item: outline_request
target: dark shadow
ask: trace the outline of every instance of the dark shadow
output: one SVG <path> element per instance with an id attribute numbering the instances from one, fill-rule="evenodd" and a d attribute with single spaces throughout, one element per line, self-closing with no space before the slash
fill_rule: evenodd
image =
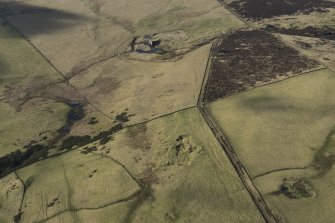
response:
<path id="1" fill-rule="evenodd" d="M 58 32 L 62 30 L 72 28 L 90 20 L 90 18 L 82 15 L 67 12 L 61 10 L 44 7 L 31 5 L 21 2 L 13 2 L 1 3 L 0 1 L 0 17 L 3 18 L 16 27 L 21 32 L 28 37 L 41 34 L 48 34 Z M 1 25 L 9 25 L 5 20 Z"/>
<path id="2" fill-rule="evenodd" d="M 317 107 L 313 109 L 307 106 L 303 106 L 300 104 L 288 103 L 289 99 L 287 98 L 264 95 L 265 96 L 249 96 L 243 99 L 239 103 L 240 107 L 247 109 L 251 109 L 253 111 L 257 113 L 262 112 L 284 112 L 291 113 L 289 112 L 297 113 L 306 114 L 318 117 L 325 117 L 329 116 L 334 115 L 335 104 L 321 104 Z"/>
<path id="3" fill-rule="evenodd" d="M 335 162 L 335 125 L 330 131 L 326 137 L 323 144 L 318 151 L 314 154 L 314 158 L 313 162 L 315 166 L 315 167 L 318 171 L 318 174 L 314 177 L 320 177 L 325 176 L 325 174 L 329 172 L 333 167 Z"/>
<path id="4" fill-rule="evenodd" d="M 257 112 L 266 111 L 281 112 L 291 110 L 297 111 L 295 110 L 299 109 L 297 106 L 284 103 L 279 99 L 275 97 L 271 96 L 257 96 L 255 97 L 249 97 L 241 101 L 241 106 L 248 107 L 248 109 L 251 109 Z"/>

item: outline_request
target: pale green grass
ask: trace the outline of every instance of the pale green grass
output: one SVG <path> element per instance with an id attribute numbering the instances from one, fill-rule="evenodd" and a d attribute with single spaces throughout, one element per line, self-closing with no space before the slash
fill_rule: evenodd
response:
<path id="1" fill-rule="evenodd" d="M 186 34 L 194 40 L 204 39 L 212 37 L 219 34 L 227 33 L 227 32 L 245 27 L 245 25 L 227 10 L 216 3 L 210 1 L 206 3 L 203 1 L 188 1 L 186 2 L 182 1 L 168 4 L 165 8 L 146 17 L 139 21 L 136 25 L 136 32 L 139 34 L 158 32 L 163 32 L 180 29 L 186 32 Z"/>
<path id="2" fill-rule="evenodd" d="M 82 220 L 82 222 L 99 223 L 107 222 L 110 223 L 116 223 L 125 222 L 123 221 L 127 216 L 127 215 L 131 210 L 132 206 L 135 202 L 133 199 L 132 201 L 124 202 L 120 203 L 116 205 L 106 207 L 96 210 L 82 210 L 78 212 L 78 217 L 79 215 Z"/>
<path id="3" fill-rule="evenodd" d="M 93 143 L 87 146 L 97 146 L 97 150 L 85 155 L 81 153 L 85 146 L 57 157 L 38 162 L 28 167 L 22 169 L 17 172 L 25 183 L 27 188 L 24 203 L 22 222 L 31 222 L 49 219 L 48 222 L 146 222 L 234 222 L 263 222 L 263 219 L 220 146 L 202 118 L 201 114 L 195 109 L 190 109 L 144 124 L 139 125 L 125 129 L 118 133 L 106 144 Z M 166 164 L 168 157 L 164 155 L 173 149 L 179 135 L 192 135 L 193 144 L 198 148 L 187 163 Z M 142 194 L 126 201 L 113 204 L 117 200 L 126 198 L 140 190 Z M 48 205 L 57 196 L 59 201 L 49 208 Z M 141 185 L 141 190 L 136 181 Z"/>
<path id="4" fill-rule="evenodd" d="M 1 223 L 8 222 L 12 222 L 15 215 L 18 214 L 22 197 L 23 193 L 23 186 L 21 182 L 19 180 L 13 172 L 12 174 L 8 175 L 0 180 L 0 221 Z"/>
<path id="5" fill-rule="evenodd" d="M 66 212 L 68 210 L 72 210 L 71 215 L 74 221 L 77 222 L 78 217 L 75 210 L 79 210 L 87 208 L 98 208 L 106 206 L 113 203 L 118 200 L 129 196 L 137 192 L 139 189 L 138 185 L 130 177 L 121 166 L 108 158 L 104 158 L 93 154 L 82 154 L 78 149 L 58 157 L 36 163 L 17 172 L 26 184 L 26 192 L 24 202 L 25 206 L 23 209 L 22 222 L 33 222 L 55 217 L 60 213 Z M 48 206 L 55 197 L 59 200 L 52 206 Z"/>
<path id="6" fill-rule="evenodd" d="M 64 213 L 58 215 L 54 217 L 47 221 L 49 223 L 57 223 L 61 222 L 72 223 L 70 222 L 76 223 L 80 222 L 95 223 L 101 223 L 105 222 L 112 223 L 118 223 L 123 222 L 123 220 L 126 216 L 130 209 L 132 204 L 131 200 L 130 202 L 125 202 L 118 204 L 105 207 L 97 209 L 98 210 L 81 210 L 76 212 L 77 219 L 74 222 L 71 211 L 68 211 Z"/>
<path id="7" fill-rule="evenodd" d="M 152 186 L 154 200 L 148 199 L 137 205 L 135 210 L 128 215 L 124 222 L 237 222 L 262 222 L 262 218 L 226 156 L 199 113 L 196 109 L 189 109 L 156 120 L 143 125 L 139 125 L 122 131 L 114 136 L 114 140 L 105 145 L 105 149 L 100 151 L 103 155 L 106 149 L 111 150 L 107 155 L 115 158 L 127 166 L 134 175 L 141 177 L 148 169 L 152 168 L 153 173 L 158 180 Z M 167 162 L 165 154 L 169 152 L 169 148 L 176 143 L 178 135 L 192 135 L 194 143 L 201 147 L 200 153 L 194 154 L 191 164 L 181 164 L 163 165 Z"/>
<path id="8" fill-rule="evenodd" d="M 21 148 L 32 140 L 39 141 L 42 137 L 38 134 L 44 132 L 44 136 L 52 137 L 55 132 L 65 123 L 66 115 L 69 109 L 67 105 L 62 103 L 58 103 L 52 100 L 33 99 L 25 104 L 25 97 L 28 92 L 34 94 L 37 89 L 45 87 L 50 84 L 61 80 L 56 72 L 47 62 L 32 46 L 7 24 L 5 25 L 4 21 L 0 19 L 0 113 L 0 120 L 1 124 L 0 129 L 0 156 L 1 156 Z M 22 103 L 25 106 L 21 107 Z"/>
<path id="9" fill-rule="evenodd" d="M 2 123 L 0 127 L 0 157 L 5 155 L 18 149 L 22 149 L 26 145 L 32 140 L 41 138 L 40 133 L 43 133 L 43 137 L 48 137 L 49 139 L 55 136 L 56 130 L 61 128 L 66 121 L 66 115 L 70 108 L 65 103 L 56 103 L 51 100 L 41 100 L 37 99 L 35 100 L 31 100 L 24 106 L 20 112 L 15 111 L 14 109 L 7 104 L 3 103 L 0 110 L 0 123 Z"/>
<path id="10" fill-rule="evenodd" d="M 280 82 L 241 93 L 206 105 L 217 123 L 223 130 L 232 144 L 242 162 L 252 177 L 256 176 L 254 182 L 269 204 L 278 213 L 288 222 L 309 222 L 314 223 L 333 222 L 334 202 L 332 193 L 335 185 L 334 176 L 334 170 L 329 163 L 334 150 L 328 146 L 333 146 L 333 138 L 332 133 L 335 123 L 335 77 L 329 70 L 322 70 L 299 76 Z M 293 199 L 277 193 L 284 178 L 307 178 L 314 188 L 317 196 L 311 198 Z M 315 161 L 319 169 L 315 168 Z M 271 173 L 266 174 L 269 170 Z M 298 168 L 307 167 L 304 169 Z"/>
<path id="11" fill-rule="evenodd" d="M 104 112 L 113 116 L 124 111 L 127 107 L 130 114 L 134 114 L 125 125 L 129 125 L 134 124 L 185 108 L 195 106 L 197 101 L 203 77 L 210 48 L 210 43 L 189 53 L 179 60 L 174 62 L 151 63 L 147 62 L 135 61 L 130 62 L 126 60 L 118 58 L 114 58 L 91 68 L 86 72 L 71 79 L 71 84 L 75 85 L 89 100 L 101 108 Z"/>
<path id="12" fill-rule="evenodd" d="M 321 146 L 327 135 L 334 125 L 335 121 L 334 111 L 335 107 L 335 78 L 328 70 L 322 70 L 293 78 L 288 80 L 255 89 L 212 103 L 207 106 L 213 116 L 228 137 L 239 156 L 251 175 L 252 176 L 271 170 L 275 169 L 291 167 L 302 167 L 308 165 L 313 160 L 314 150 Z"/>
<path id="13" fill-rule="evenodd" d="M 309 178 L 308 180 L 312 184 L 317 195 L 311 198 L 297 199 L 291 199 L 283 195 L 272 195 L 268 192 L 279 189 L 278 186 L 282 181 L 284 177 L 296 177 L 311 176 L 311 171 L 302 172 L 300 171 L 289 171 L 268 175 L 259 179 L 256 184 L 257 186 L 264 195 L 265 200 L 269 203 L 270 207 L 274 208 L 277 212 L 281 214 L 287 222 L 298 223 L 333 223 L 333 215 L 335 211 L 334 204 L 334 192 L 333 188 L 335 187 L 335 171 L 333 167 L 331 171 L 321 178 Z M 270 190 L 266 190 L 264 187 L 269 187 Z M 272 186 L 265 186 L 270 184 Z"/>

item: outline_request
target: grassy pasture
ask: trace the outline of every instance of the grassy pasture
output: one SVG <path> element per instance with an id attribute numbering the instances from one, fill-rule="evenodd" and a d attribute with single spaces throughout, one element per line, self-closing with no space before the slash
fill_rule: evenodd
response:
<path id="1" fill-rule="evenodd" d="M 113 140 L 102 146 L 98 146 L 98 153 L 115 158 L 122 163 L 147 186 L 151 188 L 151 196 L 143 201 L 135 203 L 135 209 L 127 215 L 124 222 L 185 222 L 189 221 L 196 222 L 262 222 L 261 217 L 224 153 L 205 123 L 197 109 L 189 109 L 150 122 L 146 124 L 128 128 L 113 136 Z M 191 153 L 182 153 L 175 158 L 175 151 L 173 146 L 181 134 L 191 136 L 190 141 L 193 148 Z"/>
<path id="2" fill-rule="evenodd" d="M 102 208 L 95 210 L 81 210 L 76 212 L 77 218 L 77 222 L 83 222 L 102 223 L 100 222 L 117 223 L 124 222 L 123 220 L 131 208 L 132 204 L 131 200 L 130 202 L 126 202 Z M 47 221 L 51 223 L 66 222 L 70 222 L 68 223 L 74 222 L 70 211 L 66 212 L 58 215 Z"/>
<path id="3" fill-rule="evenodd" d="M 264 196 L 265 199 L 271 208 L 275 209 L 287 222 L 296 222 L 298 223 L 303 222 L 314 223 L 312 222 L 321 223 L 331 223 L 333 218 L 334 209 L 333 191 L 332 189 L 335 185 L 334 176 L 335 178 L 334 169 L 331 169 L 324 177 L 315 177 L 315 170 L 311 169 L 305 170 L 293 170 L 278 172 L 258 178 L 254 180 L 256 185 Z M 282 194 L 277 194 L 272 192 L 279 190 L 279 186 L 282 182 L 284 178 L 289 176 L 308 179 L 317 195 L 311 198 L 293 199 L 287 197 Z"/>
<path id="4" fill-rule="evenodd" d="M 295 77 L 284 81 L 261 87 L 220 100 L 207 105 L 207 107 L 218 124 L 223 130 L 260 191 L 265 197 L 271 207 L 275 209 L 289 222 L 329 222 L 334 211 L 330 193 L 331 189 L 334 185 L 333 178 L 334 171 L 332 167 L 334 150 L 333 132 L 335 120 L 334 112 L 335 78 L 332 72 L 326 69 Z M 309 198 L 297 199 L 290 199 L 279 192 L 283 180 L 290 177 L 307 179 L 314 188 L 317 196 Z M 325 212 L 324 207 L 330 207 Z"/>
<path id="5" fill-rule="evenodd" d="M 71 79 L 71 83 L 81 90 L 88 99 L 96 104 L 105 112 L 113 116 L 127 109 L 130 114 L 135 114 L 126 125 L 140 122 L 175 111 L 176 110 L 196 105 L 210 48 L 209 44 L 200 48 L 191 52 L 176 62 L 152 63 L 136 61 L 131 61 L 115 58 L 93 67 L 86 72 Z"/>
<path id="6" fill-rule="evenodd" d="M 160 10 L 148 15 L 136 23 L 136 33 L 141 35 L 154 32 L 164 32 L 172 30 L 184 30 L 188 36 L 192 39 L 215 36 L 221 33 L 226 33 L 236 29 L 244 27 L 243 23 L 237 19 L 228 11 L 216 2 L 212 1 L 207 2 L 203 1 L 173 1 Z"/>
<path id="7" fill-rule="evenodd" d="M 58 83 L 60 79 L 55 71 L 33 48 L 10 27 L 4 21 L 0 20 L 0 59 L 3 66 L 0 66 L 0 119 L 1 123 L 0 132 L 0 144 L 1 148 L 0 155 L 1 156 L 21 148 L 33 140 L 38 141 L 45 137 L 52 137 L 59 128 L 65 123 L 66 115 L 69 109 L 67 105 L 50 99 L 38 97 L 38 91 L 53 83 Z M 35 93 L 37 97 L 29 101 L 33 96 Z"/>
<path id="8" fill-rule="evenodd" d="M 0 144 L 1 148 L 0 153 L 0 157 L 14 151 L 22 148 L 32 140 L 36 140 L 44 137 L 51 138 L 56 134 L 52 131 L 59 130 L 66 121 L 66 115 L 70 108 L 66 104 L 60 103 L 56 103 L 51 100 L 32 99 L 22 107 L 22 111 L 17 112 L 7 104 L 3 104 L 0 118 L 0 122 L 3 123 L 0 127 L 0 137 L 1 139 Z M 59 114 L 61 115 L 54 115 Z"/>
<path id="9" fill-rule="evenodd" d="M 148 123 L 127 128 L 113 135 L 107 143 L 95 142 L 59 156 L 39 162 L 19 170 L 18 174 L 26 186 L 26 192 L 24 197 L 21 222 L 40 222 L 46 219 L 50 222 L 64 221 L 69 222 L 210 222 L 263 222 L 261 216 L 224 153 L 205 123 L 197 109 L 189 109 Z"/>
<path id="10" fill-rule="evenodd" d="M 19 212 L 20 205 L 23 193 L 23 187 L 21 181 L 17 178 L 15 174 L 14 173 L 9 175 L 4 178 L 0 179 L 0 222 L 3 223 L 8 222 L 12 222 L 15 215 L 17 215 Z"/>
<path id="11" fill-rule="evenodd" d="M 39 162 L 18 171 L 18 175 L 22 178 L 26 186 L 26 194 L 23 202 L 24 204 L 22 219 L 23 222 L 37 222 L 45 219 L 54 218 L 59 214 L 65 213 L 70 210 L 72 220 L 77 221 L 78 217 L 76 212 L 84 209 L 97 209 L 111 205 L 119 200 L 138 192 L 139 187 L 130 177 L 121 166 L 107 158 L 92 154 L 83 154 L 78 150 L 64 154 L 59 157 Z"/>

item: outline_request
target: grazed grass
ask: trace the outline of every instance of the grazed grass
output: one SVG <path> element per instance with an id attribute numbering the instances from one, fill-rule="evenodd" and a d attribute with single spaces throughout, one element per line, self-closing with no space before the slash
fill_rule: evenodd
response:
<path id="1" fill-rule="evenodd" d="M 254 222 L 262 222 L 262 218 L 219 145 L 206 125 L 199 112 L 193 108 L 142 124 L 144 127 L 135 126 L 124 129 L 113 135 L 114 139 L 100 146 L 99 140 L 59 156 L 41 161 L 17 171 L 21 179 L 25 182 L 26 188 L 22 211 L 22 222 L 41 222 L 46 220 L 50 222 L 58 221 L 75 222 L 84 221 L 88 218 L 98 222 L 111 222 L 109 216 L 113 213 L 113 219 L 118 222 L 164 222 L 183 221 L 202 222 L 206 221 L 215 222 L 227 221 L 232 222 L 242 222 L 250 219 Z M 86 148 L 96 146 L 96 151 L 85 154 L 80 153 Z M 143 135 L 134 129 L 144 131 Z M 209 217 L 208 212 L 212 213 Z"/>
<path id="2" fill-rule="evenodd" d="M 332 189 L 335 185 L 334 178 L 334 128 L 335 118 L 334 114 L 335 104 L 335 76 L 328 70 L 322 70 L 306 74 L 287 80 L 241 93 L 212 103 L 207 105 L 216 122 L 221 126 L 250 175 L 255 178 L 253 180 L 256 186 L 263 195 L 270 208 L 274 209 L 276 213 L 291 222 L 331 222 L 334 211 L 334 202 L 332 198 Z M 284 184 L 284 191 L 279 192 L 285 179 L 303 179 L 308 185 L 295 180 L 290 184 Z M 324 207 L 330 207 L 325 212 Z"/>
<path id="3" fill-rule="evenodd" d="M 140 126 L 135 126 L 125 129 L 114 135 L 114 140 L 97 147 L 99 153 L 114 157 L 126 166 L 137 177 L 149 183 L 145 191 L 149 192 L 143 199 L 139 198 L 133 202 L 123 222 L 163 222 L 167 221 L 218 222 L 226 221 L 233 222 L 245 221 L 252 218 L 256 222 L 262 222 L 261 218 L 256 208 L 251 202 L 250 198 L 237 176 L 221 148 L 208 128 L 200 113 L 195 109 L 190 109 L 146 123 Z M 210 211 L 210 216 L 205 214 Z M 221 196 L 223 192 L 226 196 Z"/>

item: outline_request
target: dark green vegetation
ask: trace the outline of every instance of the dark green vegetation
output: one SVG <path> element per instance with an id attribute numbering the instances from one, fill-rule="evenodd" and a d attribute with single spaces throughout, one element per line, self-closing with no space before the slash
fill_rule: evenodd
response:
<path id="1" fill-rule="evenodd" d="M 49 207 L 51 207 L 57 203 L 60 203 L 59 198 L 57 197 L 53 198 L 47 205 Z"/>
<path id="2" fill-rule="evenodd" d="M 328 172 L 333 166 L 335 162 L 335 128 L 333 128 L 329 133 L 326 138 L 325 141 L 320 149 L 315 153 L 314 160 L 314 164 L 316 168 L 319 172 L 319 176 L 322 176 Z"/>
<path id="3" fill-rule="evenodd" d="M 335 8 L 335 2 L 328 0 L 296 0 L 292 1 L 282 0 L 235 0 L 228 5 L 231 7 L 244 17 L 253 19 L 257 20 L 265 18 L 271 18 L 277 16 L 284 15 L 288 15 L 300 12 L 306 13 L 317 12 L 322 12 L 327 10 L 324 8 Z"/>
<path id="4" fill-rule="evenodd" d="M 106 136 L 108 137 L 105 137 L 101 139 L 100 139 L 99 143 L 100 141 L 100 145 L 106 144 L 108 142 L 113 138 L 110 136 Z"/>
<path id="5" fill-rule="evenodd" d="M 22 215 L 24 213 L 21 212 L 19 213 L 13 217 L 13 219 L 14 223 L 19 223 Z"/>
<path id="6" fill-rule="evenodd" d="M 335 40 L 335 30 L 331 29 L 325 29 L 309 26 L 304 28 L 298 29 L 291 29 L 279 28 L 271 25 L 267 25 L 269 26 L 266 26 L 265 30 L 276 33 L 278 33 L 290 35 L 294 35 L 312 37 L 321 38 L 326 39 Z"/>
<path id="7" fill-rule="evenodd" d="M 315 193 L 313 188 L 306 180 L 302 179 L 287 179 L 285 178 L 281 187 L 280 191 L 286 196 L 290 198 L 296 199 L 303 198 L 309 198 L 313 196 L 314 194 Z"/>
<path id="8" fill-rule="evenodd" d="M 296 0 L 292 1 L 282 0 L 236 0 L 227 4 L 243 17 L 249 19 L 253 21 L 259 21 L 263 19 L 267 19 L 285 15 L 292 15 L 300 13 L 307 15 L 311 13 L 318 13 L 322 14 L 328 12 L 330 8 L 335 8 L 335 2 L 330 0 Z M 310 24 L 310 26 L 304 27 L 298 27 L 294 26 L 291 28 L 280 28 L 273 25 L 268 25 L 265 29 L 269 31 L 292 35 L 297 35 L 317 37 L 321 38 L 330 39 L 335 39 L 335 31 L 334 26 L 330 24 L 324 27 L 321 27 L 316 24 Z"/>
<path id="9" fill-rule="evenodd" d="M 97 124 L 98 122 L 98 120 L 94 117 L 92 117 L 89 122 L 88 124 L 93 125 Z"/>
<path id="10" fill-rule="evenodd" d="M 86 154 L 91 153 L 89 152 L 97 151 L 97 147 L 95 146 L 91 146 L 93 147 L 87 147 L 83 148 L 83 151 L 82 149 L 81 153 Z"/>
<path id="11" fill-rule="evenodd" d="M 59 134 L 58 138 L 61 138 L 66 135 L 70 132 L 71 128 L 75 122 L 81 120 L 85 115 L 83 105 L 79 103 L 75 103 L 69 102 L 71 103 L 67 103 L 71 108 L 67 115 L 67 119 L 65 125 L 61 128 L 58 130 Z"/>
<path id="12" fill-rule="evenodd" d="M 124 123 L 129 121 L 129 117 L 131 117 L 135 115 L 136 114 L 128 114 L 128 112 L 126 111 L 122 112 L 121 114 L 117 114 L 115 117 L 115 120 L 119 122 Z"/>
<path id="13" fill-rule="evenodd" d="M 0 158 L 0 177 L 2 177 L 15 170 L 21 167 L 28 165 L 37 161 L 42 158 L 48 157 L 47 156 L 47 152 L 48 148 L 47 147 L 42 145 L 37 144 L 32 146 L 31 146 L 24 151 L 18 150 Z"/>
<path id="14" fill-rule="evenodd" d="M 65 150 L 70 150 L 73 146 L 77 146 L 79 147 L 85 145 L 91 141 L 91 137 L 87 135 L 83 136 L 71 136 L 65 139 L 62 144 L 62 149 Z"/>
<path id="15" fill-rule="evenodd" d="M 303 56 L 293 49 L 288 47 L 271 35 L 263 31 L 253 30 L 255 31 L 242 31 L 236 32 L 228 36 L 221 38 L 214 50 L 214 57 L 212 67 L 210 71 L 207 84 L 205 88 L 204 101 L 208 102 L 248 89 L 264 84 L 275 81 L 276 79 L 288 77 L 293 74 L 301 73 L 303 71 L 316 67 L 320 63 Z"/>
<path id="16" fill-rule="evenodd" d="M 118 124 L 112 127 L 108 130 L 100 132 L 96 136 L 92 137 L 87 135 L 85 136 L 71 136 L 64 140 L 61 148 L 63 149 L 61 150 L 68 150 L 72 149 L 72 147 L 76 146 L 78 147 L 91 143 L 95 141 L 100 140 L 106 141 L 106 140 L 110 139 L 110 135 L 122 129 L 123 127 L 123 125 L 122 124 Z"/>

